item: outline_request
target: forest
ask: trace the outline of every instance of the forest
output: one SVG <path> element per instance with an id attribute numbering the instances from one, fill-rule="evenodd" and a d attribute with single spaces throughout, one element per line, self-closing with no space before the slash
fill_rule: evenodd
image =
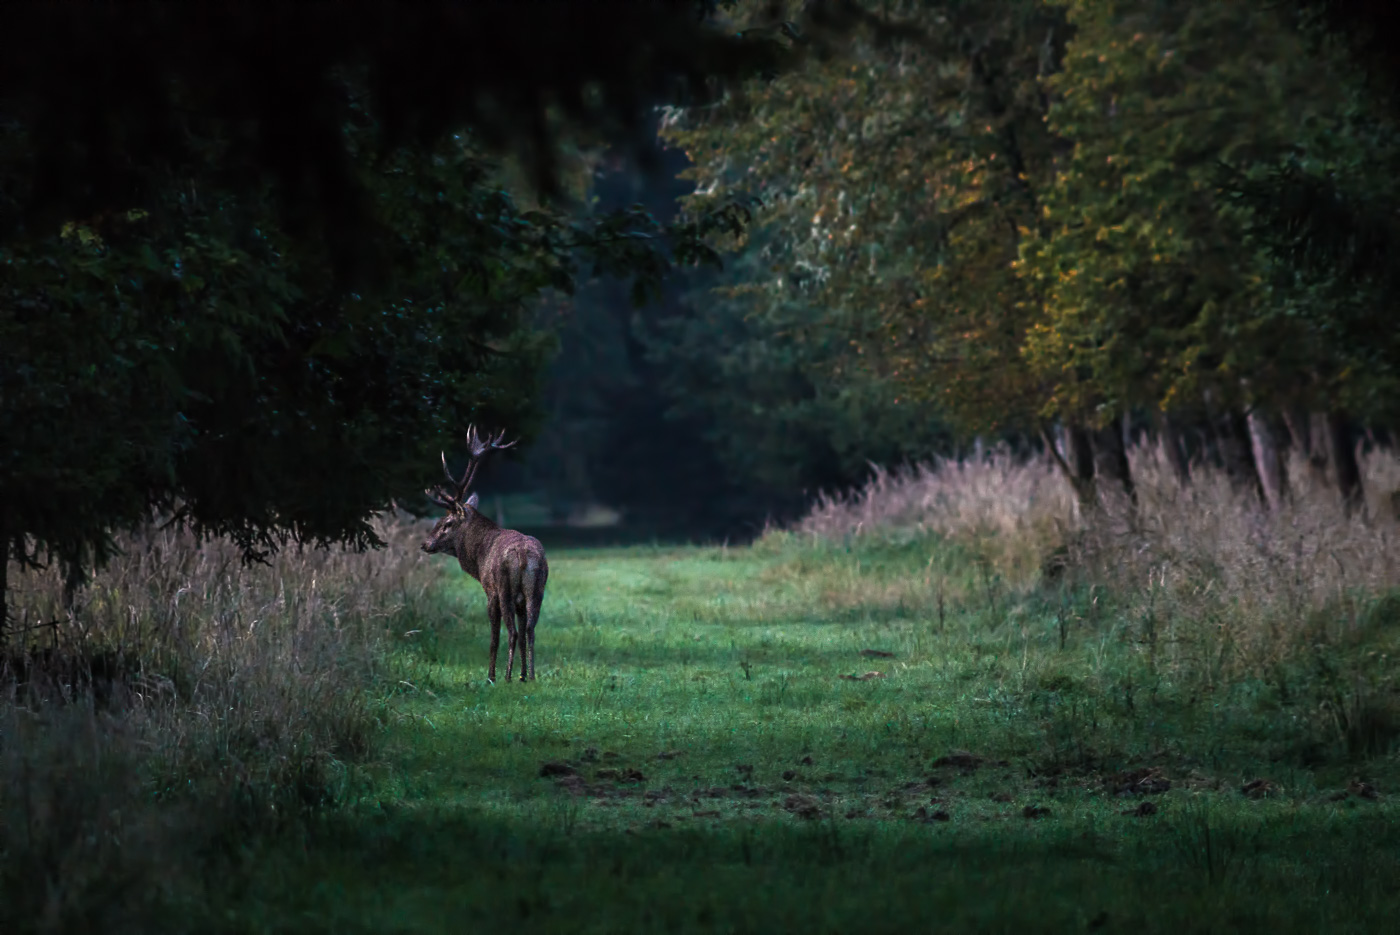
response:
<path id="1" fill-rule="evenodd" d="M 681 490 L 721 507 L 706 532 L 761 528 L 763 519 L 800 512 L 811 493 L 848 487 L 869 477 L 869 463 L 895 465 L 1001 443 L 1056 453 L 1080 489 L 1095 482 L 1134 491 L 1119 439 L 1159 438 L 1181 477 L 1202 457 L 1272 504 L 1288 496 L 1288 451 L 1332 471 L 1341 498 L 1361 496 L 1354 443 L 1387 441 L 1394 402 L 1388 309 L 1390 224 L 1386 74 L 1306 18 L 1242 5 L 1133 13 L 1110 4 L 1014 3 L 912 7 L 898 23 L 921 33 L 893 54 L 877 35 L 855 39 L 840 57 L 817 61 L 705 107 L 670 107 L 661 120 L 663 179 L 648 189 L 627 169 L 603 176 L 595 197 L 611 205 L 644 195 L 662 216 L 678 195 L 692 214 L 746 202 L 759 206 L 750 225 L 727 241 L 728 265 L 687 276 L 660 306 L 637 315 L 605 284 L 577 295 L 547 384 L 555 395 L 547 436 L 578 459 L 569 479 L 550 479 L 549 487 L 601 498 L 635 517 L 676 513 Z M 732 11 L 761 25 L 773 14 L 762 4 Z M 719 490 L 687 471 L 702 462 Z M 666 478 L 664 495 L 651 493 L 647 478 Z"/>
<path id="2" fill-rule="evenodd" d="M 1375 931 L 1400 908 L 1395 798 L 1400 783 L 1400 337 L 1400 171 L 1400 8 L 1373 0 L 621 0 L 421 3 L 5 5 L 0 28 L 0 930 L 18 932 L 460 931 L 464 917 L 556 930 Z"/>

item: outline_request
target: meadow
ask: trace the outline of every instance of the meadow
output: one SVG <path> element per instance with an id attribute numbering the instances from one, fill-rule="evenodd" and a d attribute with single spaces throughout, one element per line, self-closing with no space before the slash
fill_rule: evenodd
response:
<path id="1" fill-rule="evenodd" d="M 878 476 L 867 490 L 819 503 L 803 522 L 746 546 L 556 549 L 538 637 L 538 682 L 486 684 L 487 624 L 481 589 L 454 567 L 412 556 L 414 526 L 397 528 L 393 555 L 337 558 L 336 587 L 362 597 L 296 605 L 290 580 L 263 593 L 282 634 L 252 658 L 189 648 L 225 660 L 228 676 L 201 710 L 197 690 L 104 714 L 99 705 L 49 705 L 28 716 L 109 740 L 164 717 L 146 736 L 160 761 L 123 759 L 134 772 L 123 841 L 95 806 L 114 889 L 74 889 L 44 918 L 14 918 L 21 930 L 58 930 L 89 918 L 108 931 L 455 932 L 505 925 L 540 931 L 1380 931 L 1400 913 L 1400 836 L 1392 794 L 1400 777 L 1400 704 L 1392 662 L 1400 632 L 1394 519 L 1384 509 L 1397 461 L 1382 452 L 1366 461 L 1374 501 L 1363 516 L 1347 516 L 1300 472 L 1295 502 L 1269 514 L 1205 469 L 1183 490 L 1139 450 L 1140 501 L 1083 518 L 1052 471 L 1001 457 Z M 15 846 L 14 829 L 36 811 L 6 796 L 8 894 L 36 866 L 64 881 L 93 850 Z M 5 745 L 11 776 L 46 765 L 52 778 L 83 745 Z M 213 802 L 242 823 L 169 825 L 169 815 Z M 243 763 L 237 782 L 212 780 L 208 762 Z M 379 585 L 355 581 L 354 560 L 378 562 Z M 172 774 L 224 791 L 176 794 Z M 275 665 L 262 683 L 226 687 Z"/>

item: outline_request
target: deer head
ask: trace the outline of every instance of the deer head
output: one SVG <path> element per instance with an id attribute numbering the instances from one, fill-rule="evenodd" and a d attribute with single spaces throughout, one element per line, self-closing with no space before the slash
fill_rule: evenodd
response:
<path id="1" fill-rule="evenodd" d="M 482 463 L 490 452 L 512 448 L 517 442 L 502 443 L 506 433 L 502 429 L 495 438 L 482 439 L 472 424 L 467 431 L 469 461 L 460 479 L 454 477 L 447 465 L 445 453 L 441 454 L 442 467 L 449 486 L 440 486 L 426 490 L 426 496 L 450 512 L 437 522 L 422 546 L 424 553 L 452 552 L 456 533 L 461 526 L 480 516 L 477 512 L 478 500 L 476 493 L 466 496 Z"/>

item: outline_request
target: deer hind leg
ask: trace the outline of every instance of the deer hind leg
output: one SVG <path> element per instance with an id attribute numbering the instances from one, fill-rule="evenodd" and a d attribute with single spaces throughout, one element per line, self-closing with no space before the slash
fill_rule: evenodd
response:
<path id="1" fill-rule="evenodd" d="M 520 680 L 524 682 L 533 675 L 532 666 L 532 659 L 529 649 L 529 643 L 530 631 L 528 609 L 525 599 L 517 598 L 516 611 L 517 609 L 518 631 L 517 636 L 521 662 Z"/>
<path id="2" fill-rule="evenodd" d="M 528 628 L 527 636 L 528 642 L 529 678 L 532 682 L 535 678 L 534 645 L 535 631 L 532 623 Z"/>
<path id="3" fill-rule="evenodd" d="M 518 632 L 514 602 L 507 597 L 502 597 L 499 601 L 507 632 L 507 666 L 505 677 L 507 683 L 511 682 L 518 641 Z M 526 663 L 522 653 L 521 662 L 522 666 Z"/>
<path id="4" fill-rule="evenodd" d="M 501 612 L 499 600 L 492 598 L 488 602 L 488 612 L 491 628 L 490 650 L 488 676 L 488 681 L 494 684 L 496 676 L 496 668 L 500 638 L 501 622 Z"/>
<path id="5" fill-rule="evenodd" d="M 525 621 L 522 630 L 524 635 L 523 639 L 528 642 L 528 676 L 530 680 L 535 680 L 535 663 L 534 654 L 535 628 L 538 620 L 540 609 L 540 600 L 534 596 L 526 598 L 526 604 L 524 617 Z"/>

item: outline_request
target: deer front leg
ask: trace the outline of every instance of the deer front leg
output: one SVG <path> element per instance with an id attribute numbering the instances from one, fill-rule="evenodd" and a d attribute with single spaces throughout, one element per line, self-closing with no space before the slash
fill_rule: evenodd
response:
<path id="1" fill-rule="evenodd" d="M 500 637 L 501 625 L 501 615 L 499 603 L 496 599 L 492 598 L 488 600 L 488 612 L 491 628 L 490 653 L 488 675 L 488 681 L 494 684 L 496 676 L 496 667 Z"/>

